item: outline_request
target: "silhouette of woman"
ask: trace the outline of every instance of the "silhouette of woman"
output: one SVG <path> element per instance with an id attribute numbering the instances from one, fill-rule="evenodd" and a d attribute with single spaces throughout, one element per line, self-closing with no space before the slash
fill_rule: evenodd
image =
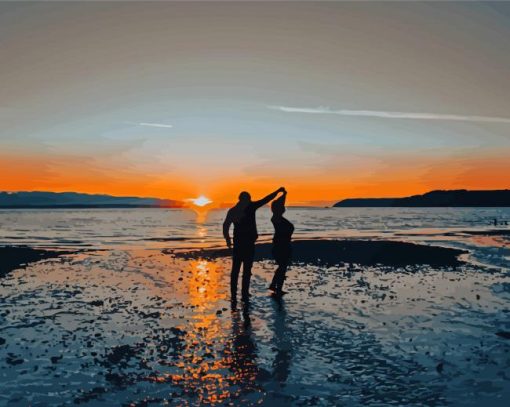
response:
<path id="1" fill-rule="evenodd" d="M 274 291 L 275 295 L 280 296 L 284 294 L 283 290 L 283 286 L 287 269 L 289 265 L 292 253 L 291 240 L 294 229 L 293 224 L 282 216 L 285 212 L 285 202 L 287 193 L 284 189 L 283 195 L 271 203 L 271 208 L 273 215 L 271 219 L 275 230 L 273 238 L 273 243 L 272 254 L 278 266 L 276 270 L 269 289 Z"/>

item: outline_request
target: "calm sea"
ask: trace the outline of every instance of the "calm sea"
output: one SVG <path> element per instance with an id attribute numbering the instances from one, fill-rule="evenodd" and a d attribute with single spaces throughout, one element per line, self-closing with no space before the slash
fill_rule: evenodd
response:
<path id="1" fill-rule="evenodd" d="M 24 210 L 0 210 L 0 245 L 26 245 L 36 247 L 52 247 L 104 249 L 121 248 L 184 248 L 223 245 L 221 225 L 225 215 L 225 210 L 211 210 L 204 219 L 190 209 L 46 209 Z M 495 230 L 493 223 L 497 218 L 499 229 L 510 229 L 502 223 L 510 220 L 510 208 L 289 208 L 285 216 L 296 225 L 295 238 L 357 238 L 409 240 L 472 249 L 479 261 L 485 256 L 491 264 L 504 266 L 510 261 L 505 237 L 484 239 L 463 233 L 467 231 Z M 269 207 L 259 209 L 258 216 L 260 241 L 269 240 L 272 232 Z"/>

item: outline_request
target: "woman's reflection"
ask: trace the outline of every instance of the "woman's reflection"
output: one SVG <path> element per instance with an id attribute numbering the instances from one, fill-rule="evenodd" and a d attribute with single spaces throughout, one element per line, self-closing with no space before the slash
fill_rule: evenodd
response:
<path id="1" fill-rule="evenodd" d="M 286 311 L 284 306 L 284 302 L 282 298 L 276 298 L 272 301 L 274 318 L 273 322 L 274 342 L 276 349 L 276 354 L 272 366 L 272 376 L 274 381 L 278 383 L 280 387 L 284 387 L 290 372 L 290 366 L 292 354 L 292 344 L 289 333 L 286 329 Z"/>

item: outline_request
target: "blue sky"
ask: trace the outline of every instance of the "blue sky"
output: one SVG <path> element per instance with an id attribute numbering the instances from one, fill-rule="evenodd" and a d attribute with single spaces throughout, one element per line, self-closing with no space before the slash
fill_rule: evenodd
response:
<path id="1" fill-rule="evenodd" d="M 357 194 L 405 194 L 438 187 L 492 188 L 509 186 L 502 175 L 510 145 L 510 51 L 510 5 L 503 3 L 422 3 L 196 3 L 0 3 L 0 82 L 5 96 L 0 102 L 0 143 L 2 160 L 17 176 L 2 183 L 0 189 L 74 189 L 88 192 L 139 193 L 175 198 L 207 192 L 225 200 L 237 188 L 246 185 L 261 192 L 281 182 L 295 188 L 297 200 L 325 200 Z M 486 179 L 469 176 L 485 162 L 492 164 L 482 168 Z M 84 165 L 90 169 L 91 177 L 75 176 Z M 47 178 L 29 172 L 42 166 Z M 443 177 L 436 173 L 441 166 L 445 168 Z"/>

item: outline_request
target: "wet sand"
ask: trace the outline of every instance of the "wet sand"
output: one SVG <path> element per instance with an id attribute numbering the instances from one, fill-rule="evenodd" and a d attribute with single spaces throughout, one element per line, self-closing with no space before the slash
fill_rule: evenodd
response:
<path id="1" fill-rule="evenodd" d="M 504 406 L 510 396 L 509 322 L 510 278 L 508 272 L 489 272 L 468 263 L 452 263 L 459 251 L 426 251 L 405 245 L 383 246 L 391 253 L 419 253 L 417 258 L 430 263 L 386 264 L 365 247 L 355 245 L 366 257 L 364 262 L 350 262 L 335 256 L 327 264 L 304 260 L 289 270 L 285 297 L 278 303 L 266 293 L 275 265 L 269 260 L 258 261 L 253 270 L 251 306 L 232 309 L 227 295 L 230 263 L 227 257 L 198 255 L 182 257 L 168 250 L 112 250 L 83 252 L 32 263 L 25 268 L 12 271 L 0 280 L 0 373 L 2 384 L 0 405 L 68 405 L 101 406 L 124 405 L 265 405 L 269 406 L 334 405 L 363 406 L 401 405 L 412 406 L 477 405 Z M 379 241 L 371 247 L 381 248 Z M 444 265 L 436 260 L 444 257 Z"/>

